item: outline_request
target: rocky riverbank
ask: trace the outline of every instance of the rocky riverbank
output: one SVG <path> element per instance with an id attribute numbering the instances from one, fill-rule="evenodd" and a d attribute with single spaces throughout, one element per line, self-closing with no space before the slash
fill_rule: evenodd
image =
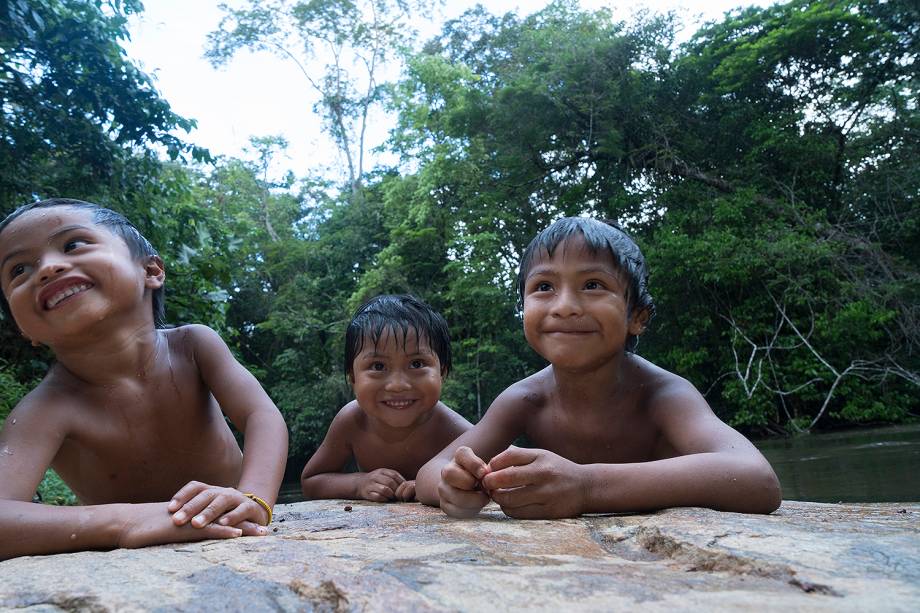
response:
<path id="1" fill-rule="evenodd" d="M 0 562 L 0 608 L 35 611 L 78 610 L 302 610 L 347 611 L 623 610 L 641 606 L 646 610 L 916 610 L 920 603 L 920 504 L 826 504 L 787 502 L 771 516 L 754 516 L 689 508 L 642 515 L 590 516 L 567 521 L 512 521 L 491 505 L 476 520 L 450 520 L 438 510 L 415 504 L 381 504 L 347 501 L 314 501 L 278 506 L 272 536 L 123 550 L 29 557 Z"/>

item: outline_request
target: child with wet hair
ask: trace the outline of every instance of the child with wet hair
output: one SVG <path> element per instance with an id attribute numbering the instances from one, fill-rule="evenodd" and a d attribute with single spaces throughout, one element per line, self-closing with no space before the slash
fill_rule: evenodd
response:
<path id="1" fill-rule="evenodd" d="M 344 371 L 356 397 L 338 412 L 328 429 L 325 439 L 306 465 L 301 477 L 303 495 L 309 499 L 362 499 L 378 502 L 415 500 L 415 479 L 418 469 L 449 443 L 471 427 L 471 423 L 439 401 L 443 379 L 451 368 L 450 338 L 445 320 L 427 304 L 410 295 L 382 295 L 372 299 L 358 309 L 347 328 Z M 359 472 L 343 473 L 351 460 L 356 463 Z"/>
<path id="2" fill-rule="evenodd" d="M 165 265 L 155 249 L 123 215 L 93 203 L 60 198 L 23 205 L 0 222 L 0 302 L 7 321 L 14 324 L 28 343 L 48 346 L 56 358 L 43 380 L 12 410 L 0 432 L 0 559 L 21 555 L 122 547 L 266 534 L 286 461 L 287 431 L 283 418 L 254 377 L 238 363 L 220 337 L 211 329 L 197 324 L 163 329 Z M 83 506 L 59 507 L 31 504 L 33 493 L 50 465 L 70 487 Z M 242 454 L 225 416 L 244 434 L 246 453 Z"/>
<path id="3" fill-rule="evenodd" d="M 654 312 L 645 260 L 637 244 L 618 226 L 589 218 L 562 218 L 537 235 L 523 254 L 518 280 L 525 338 L 532 348 L 550 363 L 546 368 L 510 386 L 498 396 L 478 424 L 457 439 L 418 472 L 418 499 L 456 517 L 473 517 L 491 499 L 508 515 L 517 518 L 562 518 L 587 513 L 646 511 L 677 506 L 701 506 L 719 510 L 758 513 L 771 513 L 781 502 L 779 483 L 769 463 L 748 440 L 718 419 L 694 385 L 638 356 L 634 351 Z M 535 445 L 526 449 L 508 445 L 523 434 Z"/>

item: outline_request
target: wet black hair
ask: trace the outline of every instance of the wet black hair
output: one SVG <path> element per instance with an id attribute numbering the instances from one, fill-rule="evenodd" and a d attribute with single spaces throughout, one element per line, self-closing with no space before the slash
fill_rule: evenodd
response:
<path id="1" fill-rule="evenodd" d="M 444 318 L 428 304 L 412 295 L 380 295 L 368 301 L 357 309 L 346 330 L 344 369 L 347 376 L 353 376 L 353 362 L 363 349 L 366 341 L 370 340 L 376 346 L 388 330 L 397 338 L 401 337 L 404 348 L 409 330 L 414 330 L 417 339 L 427 339 L 430 349 L 438 356 L 442 376 L 447 376 L 451 367 L 451 348 L 448 327 Z"/>
<path id="2" fill-rule="evenodd" d="M 551 257 L 560 244 L 570 237 L 577 236 L 583 239 L 587 248 L 592 255 L 602 252 L 610 255 L 616 267 L 626 276 L 628 314 L 632 314 L 634 309 L 648 312 L 648 322 L 654 317 L 655 309 L 652 297 L 648 289 L 649 272 L 645 258 L 635 241 L 621 228 L 615 222 L 584 217 L 566 217 L 555 222 L 538 234 L 530 243 L 522 255 L 520 268 L 517 280 L 520 300 L 523 304 L 526 278 L 537 259 L 544 253 Z M 634 352 L 638 343 L 638 336 L 629 334 L 625 347 L 627 351 Z"/>
<path id="3" fill-rule="evenodd" d="M 69 198 L 53 198 L 22 205 L 16 209 L 0 222 L 0 233 L 17 218 L 33 210 L 54 207 L 69 207 L 91 211 L 93 223 L 106 228 L 124 241 L 133 257 L 141 262 L 151 256 L 160 256 L 152 245 L 129 220 L 120 213 L 93 203 Z M 164 286 L 160 286 L 152 293 L 152 308 L 155 327 L 160 328 L 165 327 L 165 313 Z M 12 321 L 13 317 L 5 297 L 0 292 L 0 306 L 5 316 Z"/>

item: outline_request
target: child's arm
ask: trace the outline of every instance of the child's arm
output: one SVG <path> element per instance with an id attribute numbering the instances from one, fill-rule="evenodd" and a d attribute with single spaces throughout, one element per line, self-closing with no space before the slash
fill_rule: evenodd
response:
<path id="1" fill-rule="evenodd" d="M 394 470 L 383 468 L 369 472 L 343 473 L 342 471 L 353 454 L 351 444 L 356 434 L 355 416 L 361 410 L 354 400 L 340 410 L 331 423 L 323 442 L 304 467 L 301 478 L 302 492 L 307 499 L 364 499 L 376 502 L 385 502 L 397 498 L 397 491 L 406 496 L 405 479 L 401 474 Z"/>
<path id="2" fill-rule="evenodd" d="M 242 474 L 236 488 L 222 488 L 194 482 L 183 487 L 169 503 L 169 512 L 174 512 L 173 519 L 179 526 L 191 520 L 192 526 L 203 527 L 217 520 L 222 525 L 234 526 L 245 520 L 266 525 L 270 515 L 259 503 L 243 494 L 254 494 L 272 508 L 276 501 L 287 457 L 288 435 L 285 423 L 280 413 L 254 376 L 236 360 L 218 334 L 205 326 L 185 326 L 182 331 L 188 335 L 201 376 L 225 414 L 244 436 L 244 450 Z"/>
<path id="3" fill-rule="evenodd" d="M 119 504 L 73 507 L 61 507 L 31 503 L 32 497 L 46 469 L 56 454 L 68 431 L 66 407 L 38 406 L 50 400 L 34 392 L 22 401 L 8 417 L 0 434 L 0 560 L 23 555 L 34 555 L 91 549 L 106 549 L 239 536 L 244 531 L 251 535 L 256 526 L 247 522 L 238 527 L 212 525 L 202 531 L 173 525 L 166 510 L 166 503 L 137 505 Z"/>
<path id="4" fill-rule="evenodd" d="M 675 378 L 655 394 L 649 406 L 652 418 L 659 427 L 663 441 L 674 451 L 674 457 L 654 461 L 623 464 L 600 464 L 578 465 L 548 451 L 511 449 L 493 458 L 490 464 L 492 471 L 483 481 L 507 515 L 522 518 L 541 518 L 564 517 L 590 512 L 642 511 L 680 506 L 700 506 L 726 511 L 768 513 L 776 509 L 781 501 L 779 483 L 770 465 L 750 442 L 716 417 L 700 394 L 686 381 Z"/>
<path id="5" fill-rule="evenodd" d="M 472 517 L 489 502 L 489 497 L 482 485 L 482 479 L 491 471 L 485 460 L 507 447 L 524 429 L 522 409 L 526 408 L 522 400 L 527 391 L 526 380 L 514 384 L 497 397 L 479 422 L 456 439 L 419 470 L 416 480 L 416 497 L 422 503 L 440 507 L 449 515 L 456 517 Z"/>

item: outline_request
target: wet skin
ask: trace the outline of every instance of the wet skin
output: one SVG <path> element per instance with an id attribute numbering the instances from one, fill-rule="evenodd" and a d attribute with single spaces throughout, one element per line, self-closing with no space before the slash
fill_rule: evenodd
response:
<path id="1" fill-rule="evenodd" d="M 233 488 L 239 481 L 242 468 L 242 454 L 216 401 L 199 375 L 191 329 L 185 328 L 158 331 L 149 366 L 121 380 L 113 380 L 101 386 L 88 386 L 59 365 L 55 365 L 29 404 L 38 415 L 20 418 L 17 427 L 39 418 L 45 423 L 56 424 L 63 437 L 51 465 L 69 485 L 83 505 L 119 502 L 151 502 L 168 500 L 186 483 L 195 480 Z"/>
<path id="2" fill-rule="evenodd" d="M 13 221 L 0 236 L 0 286 L 25 339 L 50 346 L 57 359 L 42 382 L 15 407 L 0 435 L 0 532 L 33 537 L 27 543 L 0 549 L 0 557 L 122 544 L 130 546 L 240 534 L 234 526 L 264 521 L 265 511 L 232 488 L 245 486 L 274 502 L 283 469 L 287 438 L 283 420 L 253 377 L 236 362 L 219 336 L 203 325 L 154 330 L 151 303 L 152 291 L 163 284 L 164 274 L 160 258 L 135 259 L 122 239 L 94 222 L 89 211 L 68 207 L 32 210 Z M 12 501 L 29 501 L 49 464 L 61 475 L 84 505 L 101 505 L 63 511 L 34 505 L 25 517 Z M 171 521 L 165 504 L 192 480 L 208 485 L 213 495 L 203 506 L 192 500 L 202 490 L 195 488 L 180 502 L 193 505 L 184 521 Z M 193 534 L 178 528 L 194 515 L 218 510 L 207 506 L 222 492 L 221 504 L 232 505 L 196 524 L 204 527 L 233 507 L 246 517 L 233 516 L 227 528 L 215 527 Z M 245 434 L 262 459 L 244 458 L 224 418 L 225 413 Z M 84 529 L 61 541 L 72 520 Z M 158 502 L 156 515 L 152 506 L 108 504 Z M 122 529 L 112 534 L 110 524 Z"/>
<path id="3" fill-rule="evenodd" d="M 685 380 L 625 351 L 627 336 L 643 333 L 648 313 L 629 309 L 625 281 L 608 253 L 591 253 L 580 238 L 570 238 L 559 245 L 551 258 L 545 252 L 534 262 L 524 286 L 524 332 L 530 346 L 552 363 L 547 368 L 509 387 L 496 399 L 481 421 L 420 470 L 417 483 L 419 501 L 440 506 L 449 514 L 460 517 L 473 515 L 492 498 L 512 517 L 531 518 L 569 517 L 587 512 L 637 511 L 675 506 L 699 506 L 751 512 L 771 512 L 779 503 L 779 487 L 772 469 L 750 442 L 717 418 L 697 390 Z M 536 449 L 509 448 L 510 442 L 524 433 Z"/>
<path id="4" fill-rule="evenodd" d="M 349 378 L 357 399 L 342 408 L 333 421 L 321 446 L 306 465 L 301 478 L 304 495 L 309 498 L 328 498 L 367 499 L 380 502 L 397 499 L 414 500 L 414 481 L 417 471 L 440 450 L 471 426 L 467 421 L 439 401 L 442 381 L 440 362 L 424 338 L 419 342 L 411 329 L 406 340 L 387 330 L 376 346 L 371 339 L 366 339 L 362 350 L 353 362 L 353 370 Z M 352 457 L 360 468 L 358 473 L 345 474 L 341 472 Z"/>

